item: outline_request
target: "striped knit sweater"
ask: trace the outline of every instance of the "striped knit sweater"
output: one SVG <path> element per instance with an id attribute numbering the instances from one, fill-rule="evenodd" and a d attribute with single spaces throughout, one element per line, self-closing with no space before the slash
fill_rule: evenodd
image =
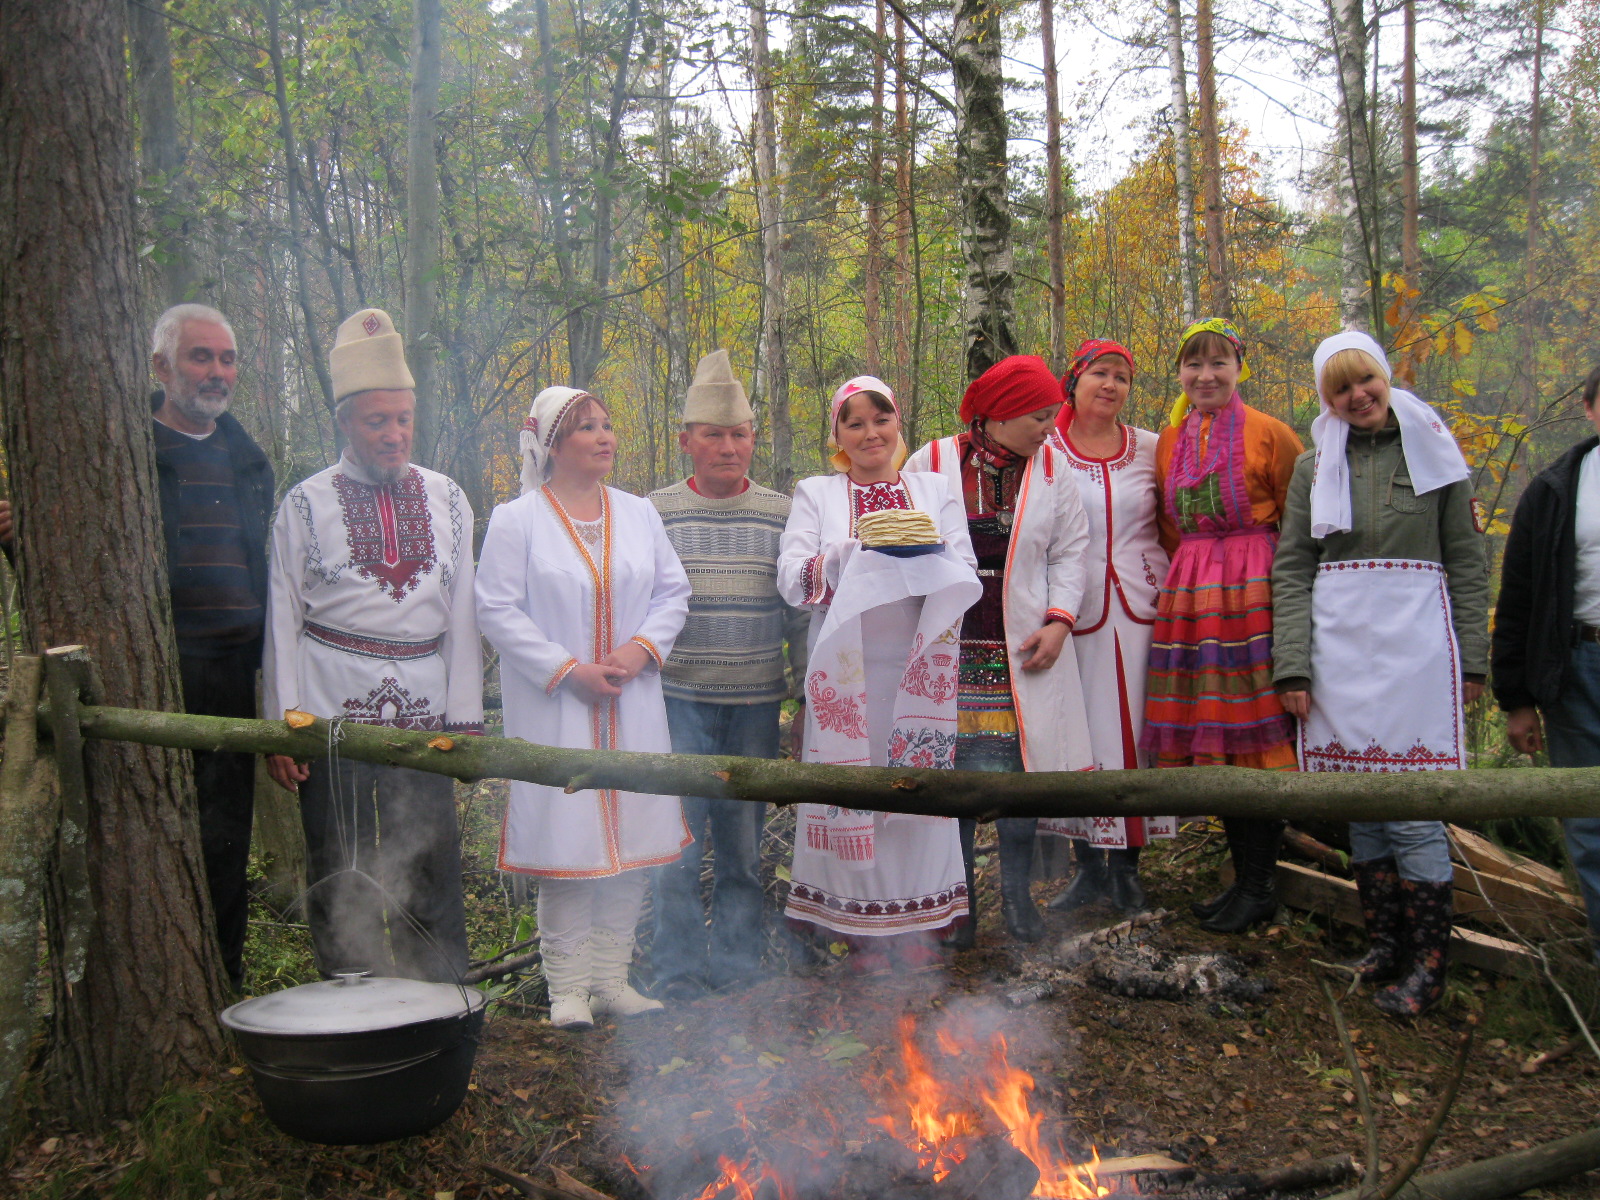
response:
<path id="1" fill-rule="evenodd" d="M 656 507 L 693 587 L 688 618 L 662 673 L 665 694 L 674 698 L 715 704 L 745 704 L 780 700 L 791 694 L 784 670 L 786 639 L 797 680 L 804 677 L 806 615 L 789 608 L 778 595 L 775 582 L 778 547 L 790 510 L 790 498 L 752 483 L 738 496 L 720 500 L 697 494 L 686 481 L 651 492 L 648 498 Z"/>

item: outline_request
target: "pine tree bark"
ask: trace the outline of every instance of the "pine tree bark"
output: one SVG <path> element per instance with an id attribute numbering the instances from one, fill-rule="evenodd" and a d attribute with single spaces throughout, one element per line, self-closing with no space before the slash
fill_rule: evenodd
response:
<path id="1" fill-rule="evenodd" d="M 1401 248 L 1404 295 L 1400 307 L 1399 332 L 1403 343 L 1395 377 L 1408 385 L 1414 384 L 1420 343 L 1415 327 L 1422 285 L 1422 262 L 1420 248 L 1420 185 L 1417 136 L 1416 58 L 1416 0 L 1404 0 L 1404 27 L 1401 106 L 1402 204 L 1403 210 Z"/>
<path id="2" fill-rule="evenodd" d="M 912 275 L 912 185 L 913 151 L 910 130 L 910 106 L 907 71 L 907 41 L 904 17 L 897 5 L 895 12 L 894 42 L 895 82 L 895 288 L 894 292 L 895 362 L 897 369 L 893 383 L 902 401 L 909 400 L 915 413 L 915 378 L 911 370 L 912 359 L 910 306 L 915 286 Z"/>
<path id="3" fill-rule="evenodd" d="M 756 94 L 755 147 L 758 216 L 760 220 L 763 274 L 761 372 L 771 439 L 771 487 L 785 493 L 792 490 L 794 478 L 786 337 L 787 329 L 787 303 L 783 249 L 783 200 L 779 176 L 776 116 L 776 88 L 768 38 L 766 0 L 752 0 L 751 11 L 753 85 Z"/>
<path id="4" fill-rule="evenodd" d="M 1542 306 L 1539 301 L 1540 197 L 1542 158 L 1542 118 L 1546 24 L 1548 16 L 1545 0 L 1533 0 L 1534 46 L 1532 92 L 1530 100 L 1529 175 L 1526 210 L 1524 281 L 1526 304 L 1519 331 L 1521 366 L 1521 412 L 1530 420 L 1537 414 L 1539 396 L 1537 354 L 1542 322 Z"/>
<path id="5" fill-rule="evenodd" d="M 185 172 L 174 93 L 172 63 L 164 0 L 128 0 L 129 53 L 140 132 L 140 174 L 149 216 L 155 226 L 160 247 L 163 299 L 168 306 L 188 299 L 197 284 L 191 240 L 193 190 Z"/>
<path id="6" fill-rule="evenodd" d="M 424 466 L 433 466 L 438 430 L 437 354 L 440 344 L 437 327 L 440 218 L 440 182 L 436 140 L 441 74 L 441 0 L 412 0 L 412 73 L 408 122 L 406 307 L 405 316 L 406 360 L 415 381 L 416 398 L 414 460 Z"/>
<path id="7" fill-rule="evenodd" d="M 1224 206 L 1213 43 L 1212 0 L 1196 0 L 1196 37 L 1201 149 L 1205 214 L 1204 222 L 1210 314 L 1232 320 L 1235 313 L 1225 236 Z"/>
<path id="8" fill-rule="evenodd" d="M 866 268 L 863 283 L 864 335 L 864 357 L 867 373 L 882 376 L 881 339 L 882 324 L 881 279 L 884 268 L 883 238 L 884 108 L 886 69 L 884 50 L 886 31 L 885 0 L 875 0 L 875 34 L 872 53 L 873 65 L 866 199 Z"/>
<path id="9" fill-rule="evenodd" d="M 664 325 L 667 354 L 667 390 L 674 403 L 685 394 L 691 380 L 689 344 L 689 311 L 683 231 L 684 222 L 664 208 L 661 217 L 664 288 Z M 657 99 L 656 140 L 660 163 L 659 185 L 665 190 L 669 187 L 676 160 L 673 122 L 672 59 L 665 45 L 661 51 L 659 95 Z"/>
<path id="10" fill-rule="evenodd" d="M 1173 143 L 1177 198 L 1178 266 L 1183 322 L 1185 327 L 1198 319 L 1199 293 L 1195 257 L 1194 215 L 1195 203 L 1193 156 L 1193 140 L 1184 52 L 1184 31 L 1180 0 L 1166 0 L 1171 119 L 1171 135 Z"/>
<path id="11" fill-rule="evenodd" d="M 1070 352 L 1066 335 L 1065 214 L 1058 68 L 1055 43 L 1054 0 L 1041 0 L 1041 31 L 1046 109 L 1046 219 L 1050 290 L 1050 363 L 1052 371 L 1058 375 L 1066 374 Z"/>
<path id="12" fill-rule="evenodd" d="M 1000 8 L 994 0 L 956 0 L 952 41 L 957 114 L 956 166 L 962 201 L 962 240 L 967 266 L 963 311 L 967 377 L 973 380 L 998 361 L 1017 352 L 1014 328 L 1012 223 L 1008 193 L 1008 132 L 1003 83 Z"/>
<path id="13" fill-rule="evenodd" d="M 28 635 L 33 644 L 83 643 L 103 671 L 106 698 L 119 705 L 166 710 L 181 708 L 149 418 L 140 353 L 124 5 L 93 0 L 0 5 L 0 211 L 0 391 L 13 501 L 22 517 L 16 547 Z M 89 801 L 83 846 L 92 917 L 82 928 L 87 968 L 75 984 L 54 973 L 47 1095 L 52 1107 L 80 1127 L 99 1127 L 140 1113 L 168 1084 L 213 1066 L 222 1046 L 215 1016 L 224 994 L 200 849 L 196 805 L 187 756 L 171 750 L 100 743 L 84 754 Z M 64 937 L 55 908 L 51 937 Z"/>
<path id="14" fill-rule="evenodd" d="M 1338 90 L 1338 137 L 1343 218 L 1340 314 L 1344 327 L 1371 332 L 1373 328 L 1372 305 L 1377 294 L 1373 281 L 1377 264 L 1374 227 L 1378 206 L 1374 188 L 1374 163 L 1366 90 L 1367 34 L 1362 0 L 1330 0 L 1330 15 L 1336 51 Z"/>

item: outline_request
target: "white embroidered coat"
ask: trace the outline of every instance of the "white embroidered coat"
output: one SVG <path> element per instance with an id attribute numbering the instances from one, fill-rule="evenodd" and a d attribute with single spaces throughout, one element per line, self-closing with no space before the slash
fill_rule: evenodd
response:
<path id="1" fill-rule="evenodd" d="M 654 507 L 646 500 L 609 487 L 605 489 L 608 532 L 601 545 L 589 548 L 541 489 L 495 508 L 485 539 L 477 581 L 478 614 L 483 633 L 500 654 L 506 736 L 560 747 L 665 752 L 671 751 L 659 666 L 670 654 L 687 615 L 690 585 Z M 499 865 L 504 870 L 561 878 L 601 877 L 676 860 L 689 839 L 678 797 L 606 790 L 565 793 L 559 788 L 514 781 L 503 829 Z M 559 683 L 574 665 L 597 661 L 630 639 L 645 647 L 652 661 L 609 702 L 591 707 Z"/>
<path id="2" fill-rule="evenodd" d="M 277 513 L 272 534 L 269 601 L 264 656 L 264 710 L 270 718 L 294 708 L 320 716 L 407 729 L 482 731 L 482 660 L 473 600 L 472 511 L 459 486 L 446 476 L 413 465 L 395 485 L 378 485 L 347 456 L 289 490 Z"/>
<path id="3" fill-rule="evenodd" d="M 1017 647 L 1052 616 L 1081 617 L 1088 563 L 1089 525 L 1080 494 L 1060 453 L 1047 443 L 1029 459 L 1019 486 L 1007 556 L 1003 596 L 1003 619 L 1010 651 L 1011 683 L 1024 768 L 1029 771 L 1089 770 L 1094 764 L 1089 738 L 1086 705 L 1071 637 L 1066 640 L 1055 666 L 1041 671 L 1023 672 Z M 937 471 L 957 496 L 962 495 L 959 454 L 954 436 L 923 445 L 907 462 L 909 469 Z"/>

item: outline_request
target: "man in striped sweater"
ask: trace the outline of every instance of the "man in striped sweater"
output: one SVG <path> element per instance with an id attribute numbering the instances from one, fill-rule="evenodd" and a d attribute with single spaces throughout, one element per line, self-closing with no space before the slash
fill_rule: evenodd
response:
<path id="1" fill-rule="evenodd" d="M 779 540 L 789 515 L 790 498 L 752 483 L 747 474 L 754 449 L 753 411 L 723 349 L 702 358 L 686 397 L 679 443 L 694 465 L 691 478 L 650 494 L 693 586 L 688 619 L 662 674 L 674 752 L 774 758 L 779 753 L 779 705 L 791 693 L 785 674 L 786 653 L 796 681 L 803 681 L 806 625 L 778 596 L 775 579 Z M 748 982 L 760 972 L 763 946 L 763 898 L 758 869 L 765 806 L 744 801 L 683 796 L 684 815 L 694 839 L 677 862 L 656 871 L 653 961 L 656 994 L 671 1002 L 685 1003 L 709 991 Z M 708 834 L 714 859 L 709 928 L 699 881 Z"/>

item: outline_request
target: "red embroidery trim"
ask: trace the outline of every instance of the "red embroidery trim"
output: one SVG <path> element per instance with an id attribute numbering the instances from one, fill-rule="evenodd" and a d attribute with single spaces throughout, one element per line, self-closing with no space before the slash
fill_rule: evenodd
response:
<path id="1" fill-rule="evenodd" d="M 414 465 L 395 484 L 373 485 L 358 481 L 339 471 L 332 479 L 346 526 L 352 565 L 360 576 L 372 580 L 397 604 L 415 589 L 420 578 L 431 571 L 436 561 L 435 545 L 425 486 L 421 474 Z"/>

